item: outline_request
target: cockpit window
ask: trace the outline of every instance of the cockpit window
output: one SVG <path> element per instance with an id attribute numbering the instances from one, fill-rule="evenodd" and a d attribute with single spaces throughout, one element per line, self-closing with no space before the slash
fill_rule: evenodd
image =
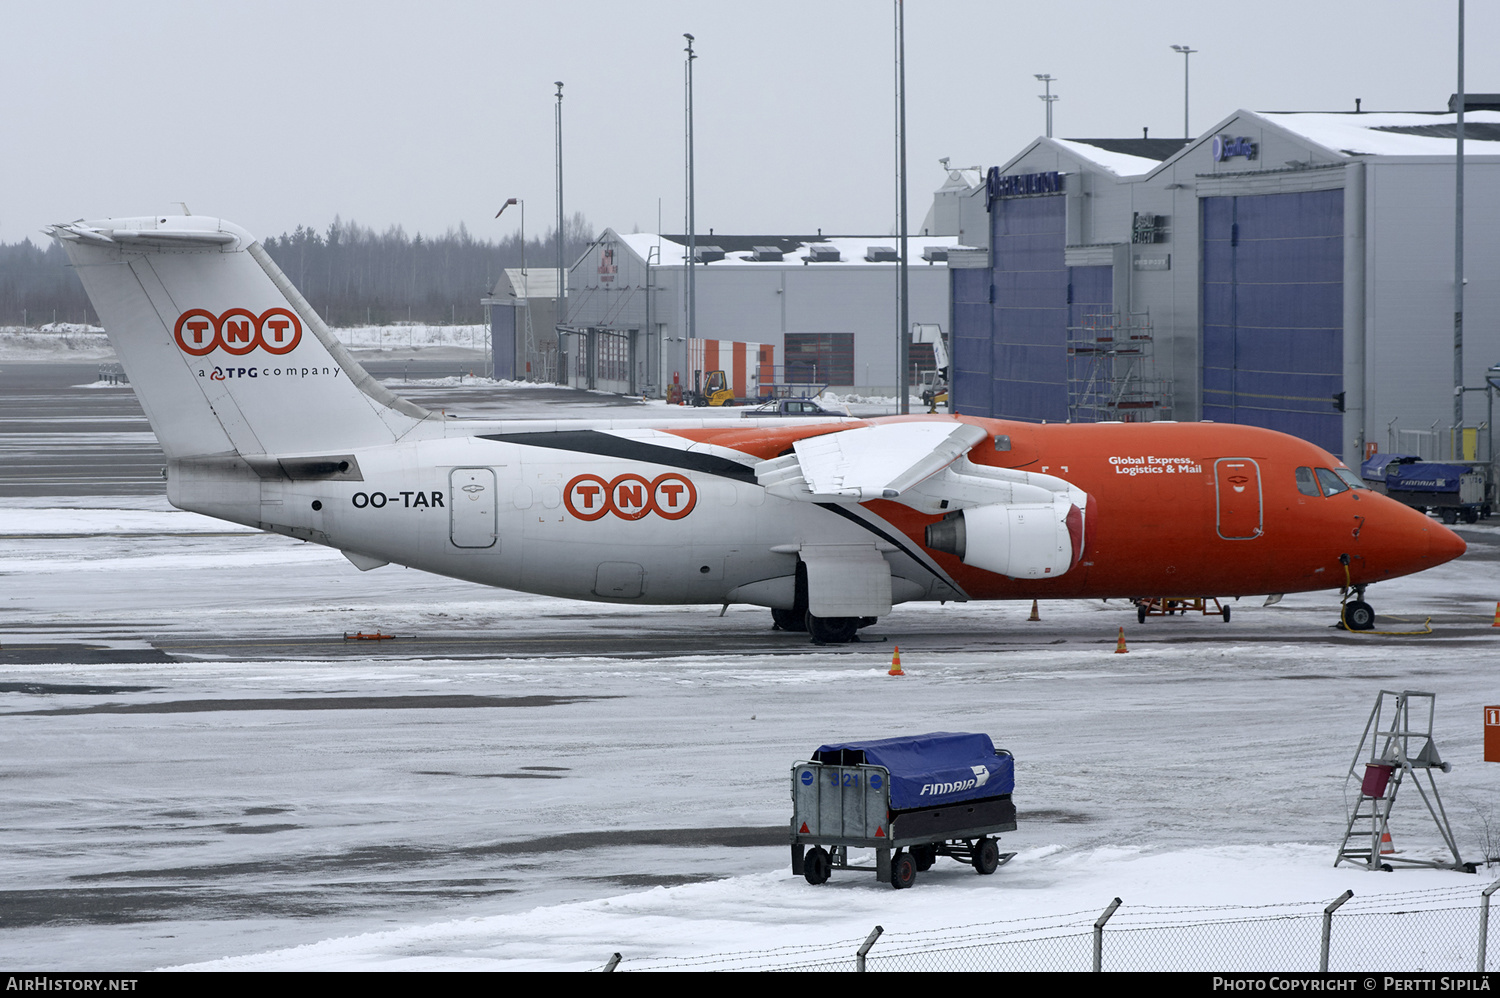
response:
<path id="1" fill-rule="evenodd" d="M 1324 496 L 1330 496 L 1348 490 L 1349 486 L 1341 477 L 1330 469 L 1318 468 L 1316 472 L 1319 483 L 1322 487 Z"/>
<path id="2" fill-rule="evenodd" d="M 1335 473 L 1352 489 L 1363 489 L 1368 490 L 1369 486 L 1351 470 L 1346 468 L 1335 469 Z"/>
<path id="3" fill-rule="evenodd" d="M 1308 467 L 1298 467 L 1296 471 L 1296 481 L 1298 490 L 1301 494 L 1311 496 L 1322 496 L 1322 491 L 1317 482 L 1313 470 Z"/>

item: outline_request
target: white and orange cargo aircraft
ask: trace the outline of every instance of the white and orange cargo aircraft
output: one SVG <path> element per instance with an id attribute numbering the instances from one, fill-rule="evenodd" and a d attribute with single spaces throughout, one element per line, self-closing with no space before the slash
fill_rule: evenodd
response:
<path id="1" fill-rule="evenodd" d="M 1263 595 L 1326 589 L 1352 590 L 1444 563 L 1464 552 L 1465 542 L 1438 522 L 1368 490 L 1332 455 L 1300 439 L 1263 429 L 1224 424 L 1124 423 L 1045 425 L 947 415 L 735 424 L 722 420 L 491 421 L 444 418 L 394 395 L 356 364 L 256 240 L 243 229 L 213 217 L 165 216 L 70 223 L 49 229 L 69 253 L 166 454 L 168 496 L 174 506 L 339 549 L 361 570 L 396 563 L 488 585 L 570 598 L 626 603 L 754 604 L 770 608 L 778 625 L 840 642 L 902 601 L 1144 597 L 1166 594 Z M 1360 597 L 1342 615 L 1352 628 L 1371 628 L 1374 613 Z"/>

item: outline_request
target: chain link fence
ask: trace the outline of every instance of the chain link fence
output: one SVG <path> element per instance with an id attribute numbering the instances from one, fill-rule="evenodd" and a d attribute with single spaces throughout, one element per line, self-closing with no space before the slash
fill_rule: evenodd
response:
<path id="1" fill-rule="evenodd" d="M 1113 903 L 1108 908 L 918 932 L 886 932 L 878 926 L 865 938 L 677 958 L 625 959 L 618 953 L 600 970 L 931 971 L 1075 971 L 1242 972 L 1293 971 L 1472 972 L 1500 968 L 1500 931 L 1489 917 L 1490 900 L 1500 880 L 1480 891 L 1471 886 L 1389 894 L 1363 899 L 1346 895 L 1338 899 L 1273 905 L 1166 907 Z"/>

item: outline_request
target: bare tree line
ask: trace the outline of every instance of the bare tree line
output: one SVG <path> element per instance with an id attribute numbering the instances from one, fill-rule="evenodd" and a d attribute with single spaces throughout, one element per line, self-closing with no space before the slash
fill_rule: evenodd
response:
<path id="1" fill-rule="evenodd" d="M 519 234 L 497 241 L 475 239 L 462 224 L 438 237 L 410 236 L 397 224 L 381 232 L 338 217 L 322 233 L 305 226 L 262 241 L 268 253 L 330 325 L 343 326 L 414 321 L 433 323 L 479 323 L 484 318 L 480 299 L 487 295 L 504 268 L 522 266 L 523 250 Z M 0 325 L 37 326 L 52 322 L 95 323 L 99 321 L 62 249 L 51 242 L 40 248 L 29 240 L 0 245 Z M 595 236 L 585 216 L 579 211 L 565 221 L 564 263 L 571 266 Z M 547 266 L 556 260 L 555 227 L 527 240 L 523 255 L 528 266 Z"/>

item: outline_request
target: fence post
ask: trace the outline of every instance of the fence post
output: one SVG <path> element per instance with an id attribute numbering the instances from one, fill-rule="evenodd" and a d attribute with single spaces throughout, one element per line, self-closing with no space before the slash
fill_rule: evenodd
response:
<path id="1" fill-rule="evenodd" d="M 1094 925 L 1093 972 L 1102 972 L 1102 943 L 1104 926 L 1122 903 L 1121 898 L 1116 897 L 1096 921 Z"/>
<path id="2" fill-rule="evenodd" d="M 1333 913 L 1353 896 L 1352 890 L 1348 890 L 1325 908 L 1323 920 L 1319 971 L 1325 973 L 1328 971 L 1331 933 L 1331 926 Z"/>
<path id="3" fill-rule="evenodd" d="M 883 933 L 883 927 L 877 924 L 856 953 L 856 972 L 866 972 L 866 956 L 877 940 Z"/>
<path id="4" fill-rule="evenodd" d="M 603 968 L 603 972 L 613 972 L 622 960 L 621 952 L 614 952 Z"/>
<path id="5" fill-rule="evenodd" d="M 1491 895 L 1500 887 L 1500 880 L 1498 880 L 1483 891 L 1481 897 L 1479 938 L 1477 952 L 1477 962 L 1478 972 L 1482 974 L 1486 971 L 1488 922 Z"/>

